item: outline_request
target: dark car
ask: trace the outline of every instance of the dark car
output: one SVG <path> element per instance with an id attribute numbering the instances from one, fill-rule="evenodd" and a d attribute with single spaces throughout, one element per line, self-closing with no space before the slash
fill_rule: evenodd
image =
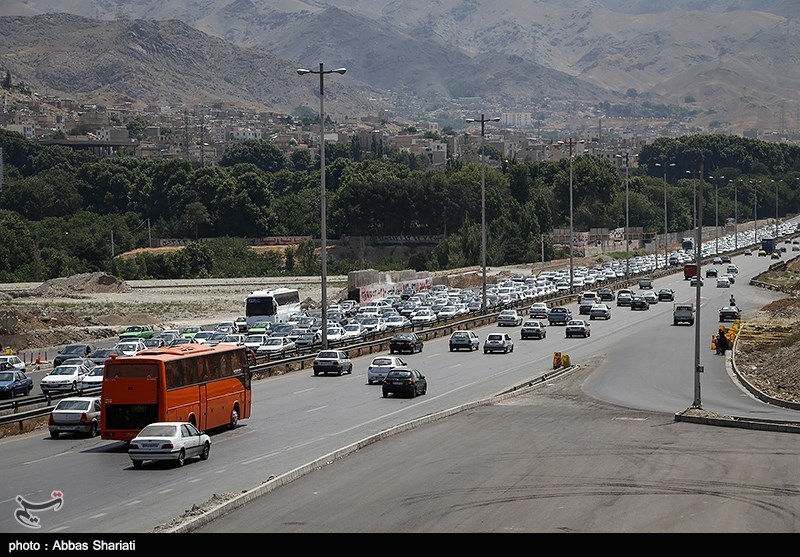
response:
<path id="1" fill-rule="evenodd" d="M 703 280 L 695 275 L 691 277 L 690 282 L 690 286 L 692 287 L 696 287 L 699 281 L 700 286 L 703 286 L 704 283 Z"/>
<path id="2" fill-rule="evenodd" d="M 415 333 L 411 332 L 395 333 L 391 338 L 389 344 L 390 354 L 408 352 L 412 354 L 416 352 L 421 352 L 423 348 L 423 340 Z"/>
<path id="3" fill-rule="evenodd" d="M 716 268 L 711 267 L 707 269 L 705 274 L 706 278 L 714 278 L 718 277 L 718 272 Z"/>
<path id="4" fill-rule="evenodd" d="M 0 394 L 9 398 L 13 398 L 17 395 L 28 395 L 33 388 L 33 380 L 22 371 L 11 369 L 0 370 Z"/>
<path id="5" fill-rule="evenodd" d="M 406 395 L 412 398 L 417 396 L 426 394 L 427 388 L 427 381 L 424 375 L 418 369 L 405 369 L 402 368 L 389 371 L 382 383 L 382 396 L 385 398 L 390 395 Z"/>
<path id="6" fill-rule="evenodd" d="M 651 278 L 647 277 L 643 278 L 639 278 L 639 289 L 650 289 L 653 287 L 653 283 Z"/>
<path id="7" fill-rule="evenodd" d="M 563 307 L 557 307 L 549 309 L 551 310 L 548 313 L 548 321 L 550 325 L 566 325 L 568 321 L 572 318 L 571 310 L 567 308 Z"/>
<path id="8" fill-rule="evenodd" d="M 449 348 L 450 352 L 465 349 L 471 351 L 480 349 L 480 341 L 478 336 L 473 331 L 467 330 L 455 330 L 452 334 L 449 341 Z"/>
<path id="9" fill-rule="evenodd" d="M 87 355 L 87 359 L 91 360 L 96 365 L 103 365 L 105 361 L 113 357 L 125 357 L 124 353 L 120 350 L 112 347 L 113 348 L 102 348 L 93 351 Z"/>
<path id="10" fill-rule="evenodd" d="M 600 301 L 615 301 L 615 296 L 614 291 L 610 288 L 602 288 L 597 291 Z"/>
<path id="11" fill-rule="evenodd" d="M 719 310 L 719 322 L 730 321 L 736 321 L 740 319 L 741 314 L 739 308 L 735 306 L 725 306 Z"/>
<path id="12" fill-rule="evenodd" d="M 53 361 L 53 368 L 60 366 L 66 359 L 82 357 L 80 358 L 85 358 L 97 348 L 91 344 L 75 343 L 77 344 L 70 344 L 64 347 L 55 357 Z"/>
<path id="13" fill-rule="evenodd" d="M 352 362 L 347 353 L 340 350 L 323 350 L 318 353 L 313 362 L 313 369 L 314 375 L 333 373 L 339 375 L 352 373 Z"/>
<path id="14" fill-rule="evenodd" d="M 723 264 L 727 263 L 731 263 L 731 257 L 728 255 L 722 255 L 721 258 Z"/>
<path id="15" fill-rule="evenodd" d="M 631 310 L 649 310 L 650 303 L 642 296 L 634 296 L 631 301 L 630 306 Z"/>
<path id="16" fill-rule="evenodd" d="M 658 293 L 658 301 L 674 301 L 674 291 L 669 288 L 661 288 Z"/>

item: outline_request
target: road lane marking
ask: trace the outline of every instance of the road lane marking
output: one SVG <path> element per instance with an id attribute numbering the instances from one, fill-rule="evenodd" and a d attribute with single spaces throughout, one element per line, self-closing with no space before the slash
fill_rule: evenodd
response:
<path id="1" fill-rule="evenodd" d="M 92 519 L 95 519 L 100 518 L 107 515 L 109 513 L 102 512 L 104 513 L 99 513 L 91 516 L 88 518 Z"/>
<path id="2" fill-rule="evenodd" d="M 141 501 L 143 500 L 135 500 L 125 504 L 125 506 L 131 506 L 136 505 L 143 502 Z"/>
<path id="3" fill-rule="evenodd" d="M 452 369 L 458 367 L 459 367 L 463 364 L 459 363 L 456 363 L 456 364 L 449 366 L 448 365 L 448 369 Z"/>
<path id="4" fill-rule="evenodd" d="M 315 412 L 324 409 L 328 407 L 328 405 L 310 409 L 305 412 Z"/>
<path id="5" fill-rule="evenodd" d="M 73 451 L 64 451 L 66 452 L 59 453 L 38 459 L 33 460 L 25 462 L 22 463 L 26 465 L 40 462 L 54 458 L 67 455 L 73 453 Z"/>
<path id="6" fill-rule="evenodd" d="M 173 491 L 173 488 L 167 488 L 157 492 L 159 495 L 168 493 L 169 492 Z"/>
<path id="7" fill-rule="evenodd" d="M 291 394 L 300 394 L 315 390 L 316 388 L 317 387 L 312 387 L 310 388 L 304 389 L 299 391 L 295 391 Z"/>

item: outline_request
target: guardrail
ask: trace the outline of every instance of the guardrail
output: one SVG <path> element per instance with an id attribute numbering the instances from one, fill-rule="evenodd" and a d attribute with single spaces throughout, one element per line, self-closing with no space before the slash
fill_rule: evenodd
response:
<path id="1" fill-rule="evenodd" d="M 75 396 L 87 396 L 100 395 L 102 388 L 99 386 L 77 392 L 60 393 L 54 396 L 50 395 L 44 395 L 32 397 L 22 400 L 15 400 L 9 404 L 0 405 L 0 411 L 5 410 L 13 409 L 13 413 L 0 416 L 0 426 L 9 424 L 18 423 L 20 432 L 24 431 L 24 422 L 27 420 L 45 416 L 51 413 L 54 407 L 53 401 Z M 44 403 L 44 406 L 25 411 L 20 412 L 19 408 L 23 406 L 31 406 Z"/>

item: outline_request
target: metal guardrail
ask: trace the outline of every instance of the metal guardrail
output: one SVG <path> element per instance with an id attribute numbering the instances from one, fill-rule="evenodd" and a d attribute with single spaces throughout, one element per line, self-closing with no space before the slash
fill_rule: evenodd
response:
<path id="1" fill-rule="evenodd" d="M 25 420 L 32 419 L 48 415 L 56 405 L 52 402 L 65 398 L 77 396 L 87 396 L 100 395 L 102 388 L 98 386 L 78 392 L 59 393 L 58 395 L 43 395 L 31 397 L 24 399 L 16 399 L 0 406 L 0 412 L 12 409 L 12 413 L 0 416 L 0 426 L 16 423 L 19 423 L 20 432 L 23 430 L 23 423 Z M 34 406 L 37 405 L 44 405 L 39 407 L 24 411 L 19 411 L 20 407 Z"/>

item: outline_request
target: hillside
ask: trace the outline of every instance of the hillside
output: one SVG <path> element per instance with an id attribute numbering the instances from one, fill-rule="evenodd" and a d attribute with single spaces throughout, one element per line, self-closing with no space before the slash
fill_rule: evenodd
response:
<path id="1" fill-rule="evenodd" d="M 275 107 L 292 106 L 297 93 L 306 105 L 311 91 L 280 71 L 275 75 L 253 51 L 295 62 L 285 69 L 324 63 L 348 67 L 348 78 L 330 87 L 351 86 L 362 96 L 407 117 L 423 118 L 444 110 L 474 108 L 461 99 L 480 96 L 480 105 L 503 111 L 530 111 L 551 123 L 573 118 L 594 119 L 599 102 L 665 104 L 699 112 L 691 123 L 732 133 L 755 127 L 784 131 L 797 128 L 799 110 L 794 97 L 800 81 L 800 67 L 795 63 L 800 5 L 783 0 L 757 1 L 683 0 L 666 4 L 649 0 L 578 0 L 568 3 L 545 0 L 444 0 L 430 4 L 406 0 L 291 0 L 227 0 L 158 2 L 145 0 L 134 3 L 112 0 L 100 4 L 83 0 L 11 0 L 0 5 L 0 15 L 32 15 L 61 11 L 92 18 L 93 26 L 109 20 L 131 25 L 137 20 L 181 22 L 208 35 L 199 41 L 214 47 L 204 50 L 182 30 L 162 28 L 165 49 L 159 55 L 180 62 L 173 66 L 156 57 L 149 61 L 153 72 L 130 61 L 132 50 L 111 47 L 105 57 L 118 58 L 114 89 L 152 98 L 160 88 L 167 89 L 162 98 L 228 98 L 241 83 L 241 100 Z M 1 63 L 10 65 L 25 81 L 58 82 L 51 72 L 37 71 L 38 63 L 49 64 L 35 46 L 47 37 L 50 49 L 61 41 L 37 28 L 25 30 L 32 43 L 24 47 L 6 39 L 6 33 L 18 34 L 6 26 Z M 83 85 L 69 90 L 84 93 L 113 88 L 89 74 L 77 74 L 85 78 Z M 75 41 L 67 31 L 68 47 L 91 47 L 91 41 Z M 200 53 L 195 64 L 180 51 Z M 226 41 L 224 48 L 211 37 Z M 244 51 L 228 52 L 235 45 Z"/>

